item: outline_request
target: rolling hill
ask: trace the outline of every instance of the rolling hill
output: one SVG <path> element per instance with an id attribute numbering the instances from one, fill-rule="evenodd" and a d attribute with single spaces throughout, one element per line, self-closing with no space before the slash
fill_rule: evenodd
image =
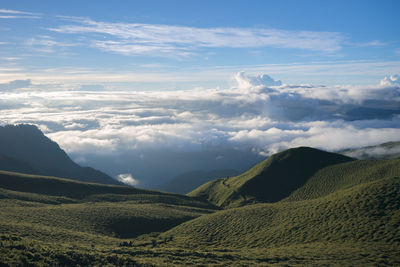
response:
<path id="1" fill-rule="evenodd" d="M 263 251 L 267 255 L 274 251 L 278 251 L 279 257 L 265 257 L 263 262 L 293 265 L 297 264 L 326 265 L 336 264 L 353 265 L 400 265 L 400 254 L 398 250 L 400 243 L 400 160 L 383 160 L 379 161 L 353 161 L 327 167 L 320 170 L 301 187 L 284 200 L 274 203 L 263 203 L 228 209 L 211 214 L 205 215 L 184 223 L 160 235 L 174 237 L 173 245 L 178 247 L 202 249 L 206 248 L 218 250 L 224 248 L 236 249 L 246 251 L 246 255 Z"/>
<path id="2" fill-rule="evenodd" d="M 216 207 L 203 198 L 140 189 L 123 186 L 89 183 L 59 178 L 0 171 L 0 261 L 11 266 L 18 265 L 87 266 L 94 265 L 127 266 L 317 266 L 343 265 L 348 266 L 400 266 L 400 159 L 384 160 L 356 160 L 343 156 L 314 149 L 301 147 L 276 154 L 245 173 L 236 177 L 215 180 L 234 186 L 251 201 L 229 197 L 222 201 L 224 209 Z M 228 193 L 223 183 L 223 193 L 218 192 L 219 186 L 207 191 L 218 197 Z M 254 179 L 253 187 L 245 186 Z M 291 186 L 282 187 L 284 181 Z M 256 195 L 264 190 L 266 195 Z"/>
<path id="3" fill-rule="evenodd" d="M 212 211 L 216 208 L 209 203 L 181 195 L 164 193 L 155 191 L 137 189 L 126 186 L 107 185 L 79 182 L 73 180 L 0 171 L 0 198 L 3 204 L 1 214 L 2 219 L 1 228 L 8 229 L 4 232 L 13 232 L 12 228 L 17 228 L 23 226 L 28 229 L 32 227 L 39 229 L 45 226 L 49 229 L 53 227 L 56 233 L 64 230 L 93 233 L 123 237 L 134 237 L 141 234 L 166 230 L 182 222 Z"/>
<path id="4" fill-rule="evenodd" d="M 187 172 L 174 178 L 160 186 L 156 189 L 163 191 L 176 193 L 181 194 L 186 194 L 192 191 L 203 184 L 207 182 L 218 178 L 230 176 L 235 176 L 241 173 L 236 170 L 232 170 L 227 169 L 227 170 L 200 171 L 195 171 Z"/>
<path id="5" fill-rule="evenodd" d="M 71 160 L 67 154 L 54 142 L 48 138 L 34 125 L 7 125 L 0 128 L 0 169 L 3 170 L 33 174 L 62 177 L 83 181 L 107 184 L 120 184 L 119 182 L 107 175 L 99 171 L 89 167 L 82 167 Z"/>
<path id="6" fill-rule="evenodd" d="M 266 202 L 276 202 L 288 196 L 295 190 L 302 186 L 315 172 L 327 166 L 355 160 L 346 156 L 306 147 L 300 147 L 287 150 L 273 155 L 244 173 L 238 176 L 229 178 L 223 178 L 211 181 L 201 186 L 188 194 L 190 196 L 203 198 L 220 207 L 235 207 L 244 205 L 249 203 Z"/>

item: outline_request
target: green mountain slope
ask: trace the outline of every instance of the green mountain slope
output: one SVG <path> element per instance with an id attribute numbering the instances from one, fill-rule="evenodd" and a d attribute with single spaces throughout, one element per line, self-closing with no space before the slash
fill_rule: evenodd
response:
<path id="1" fill-rule="evenodd" d="M 157 188 L 159 190 L 181 194 L 187 194 L 208 181 L 223 177 L 231 176 L 235 176 L 241 173 L 238 170 L 228 169 L 226 170 L 202 171 L 193 171 L 185 173 L 174 178 L 162 185 Z"/>
<path id="2" fill-rule="evenodd" d="M 323 242 L 333 250 L 337 248 L 335 244 L 346 243 L 364 243 L 364 246 L 372 246 L 365 250 L 372 250 L 380 244 L 399 247 L 400 243 L 400 177 L 391 177 L 365 183 L 350 188 L 337 191 L 320 198 L 302 201 L 284 202 L 269 204 L 259 204 L 225 210 L 212 214 L 203 216 L 180 225 L 164 234 L 174 236 L 175 244 L 182 246 L 208 247 L 253 248 L 289 246 L 299 244 L 311 244 L 315 242 Z M 368 242 L 376 243 L 373 246 Z"/>
<path id="3" fill-rule="evenodd" d="M 104 173 L 89 167 L 82 167 L 74 162 L 69 157 L 59 146 L 59 145 L 48 138 L 35 126 L 22 124 L 20 125 L 12 125 L 0 126 L 0 162 L 1 170 L 13 171 L 32 174 L 54 176 L 72 179 L 89 182 L 94 182 L 106 184 L 120 184 L 119 182 Z"/>
<path id="4" fill-rule="evenodd" d="M 345 162 L 352 161 L 353 159 L 339 154 L 331 153 L 307 147 L 300 147 L 287 150 L 273 155 L 241 175 L 230 178 L 225 178 L 211 181 L 201 186 L 188 194 L 190 196 L 203 198 L 220 207 L 237 207 L 248 203 L 265 202 L 276 202 L 288 196 L 295 190 L 302 186 L 315 172 L 327 166 Z"/>
<path id="5" fill-rule="evenodd" d="M 376 180 L 393 177 L 400 176 L 400 159 L 396 159 L 394 160 L 360 160 L 329 166 L 320 170 L 307 181 L 305 185 L 293 192 L 285 201 L 293 201 L 311 199 L 325 196 L 331 193 L 339 190 L 346 189 L 359 184 Z"/>

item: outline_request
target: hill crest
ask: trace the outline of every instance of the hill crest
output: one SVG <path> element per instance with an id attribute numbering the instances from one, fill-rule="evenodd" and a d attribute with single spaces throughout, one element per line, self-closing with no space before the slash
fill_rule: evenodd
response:
<path id="1" fill-rule="evenodd" d="M 355 160 L 349 157 L 308 147 L 298 147 L 289 149 L 273 155 L 255 166 L 246 172 L 238 176 L 230 178 L 225 178 L 211 181 L 201 186 L 187 195 L 194 196 L 203 198 L 220 207 L 235 207 L 250 203 L 267 202 L 276 202 L 288 196 L 294 191 L 304 185 L 309 178 L 319 170 L 325 167 L 336 164 Z"/>

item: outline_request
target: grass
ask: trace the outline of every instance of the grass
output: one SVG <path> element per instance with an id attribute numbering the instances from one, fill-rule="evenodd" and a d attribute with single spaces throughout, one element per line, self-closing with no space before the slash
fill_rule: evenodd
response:
<path id="1" fill-rule="evenodd" d="M 65 179 L 0 172 L 0 262 L 6 266 L 207 266 L 330 266 L 334 265 L 355 266 L 400 266 L 400 160 L 364 161 L 351 161 L 346 162 L 322 167 L 326 162 L 313 169 L 305 168 L 312 174 L 288 195 L 275 203 L 258 203 L 222 210 L 198 198 L 119 186 L 111 186 L 77 182 Z M 252 178 L 257 171 L 261 174 L 272 166 L 296 158 L 291 152 L 259 165 L 245 176 Z M 244 179 L 233 179 L 231 185 L 245 185 Z"/>
<path id="2" fill-rule="evenodd" d="M 288 196 L 295 190 L 302 186 L 315 172 L 327 166 L 354 160 L 348 157 L 311 148 L 303 147 L 299 147 L 278 153 L 268 158 L 241 175 L 230 178 L 223 178 L 206 183 L 188 194 L 190 196 L 203 198 L 220 207 L 233 207 L 242 206 L 250 203 L 265 202 L 276 202 Z"/>
<path id="3" fill-rule="evenodd" d="M 321 241 L 330 242 L 344 242 L 350 241 L 354 242 L 381 241 L 391 244 L 400 244 L 400 177 L 382 179 L 363 184 L 347 189 L 338 191 L 321 198 L 302 201 L 284 202 L 269 204 L 258 204 L 226 210 L 200 217 L 182 224 L 165 233 L 165 235 L 172 235 L 178 244 L 190 244 L 190 240 L 197 240 L 192 245 L 202 246 L 231 247 L 239 248 L 246 247 L 272 247 Z"/>
<path id="4" fill-rule="evenodd" d="M 55 237 L 64 235 L 60 232 L 73 231 L 127 238 L 135 237 L 145 233 L 165 231 L 185 221 L 213 211 L 215 207 L 206 202 L 180 195 L 120 186 L 104 185 L 80 182 L 64 179 L 7 172 L 0 172 L 0 194 L 1 218 L 0 227 L 3 231 L 9 233 L 16 229 L 25 236 L 37 235 L 38 230 L 43 227 L 45 232 L 50 228 L 54 228 Z"/>
<path id="5" fill-rule="evenodd" d="M 366 182 L 393 177 L 400 176 L 400 159 L 396 159 L 394 160 L 359 160 L 331 166 L 322 169 L 315 174 L 301 187 L 292 193 L 286 200 L 289 201 L 293 201 L 318 198 L 339 190 L 349 188 Z"/>

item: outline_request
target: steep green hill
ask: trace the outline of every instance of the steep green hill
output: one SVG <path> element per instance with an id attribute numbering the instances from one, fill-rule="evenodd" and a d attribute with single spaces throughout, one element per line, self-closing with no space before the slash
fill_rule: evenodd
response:
<path id="1" fill-rule="evenodd" d="M 122 184 L 104 173 L 89 167 L 83 167 L 72 161 L 66 153 L 60 148 L 58 144 L 46 137 L 36 126 L 22 124 L 20 125 L 12 125 L 0 126 L 0 169 L 10 171 L 41 175 L 54 176 L 78 180 L 88 182 L 93 182 L 107 184 Z"/>
<path id="2" fill-rule="evenodd" d="M 288 196 L 295 190 L 302 186 L 315 172 L 327 166 L 345 162 L 352 161 L 353 159 L 342 155 L 323 151 L 306 147 L 300 147 L 287 150 L 273 155 L 241 175 L 230 178 L 224 178 L 208 182 L 188 194 L 190 196 L 203 198 L 220 207 L 237 207 L 248 203 L 265 202 L 276 202 Z"/>

